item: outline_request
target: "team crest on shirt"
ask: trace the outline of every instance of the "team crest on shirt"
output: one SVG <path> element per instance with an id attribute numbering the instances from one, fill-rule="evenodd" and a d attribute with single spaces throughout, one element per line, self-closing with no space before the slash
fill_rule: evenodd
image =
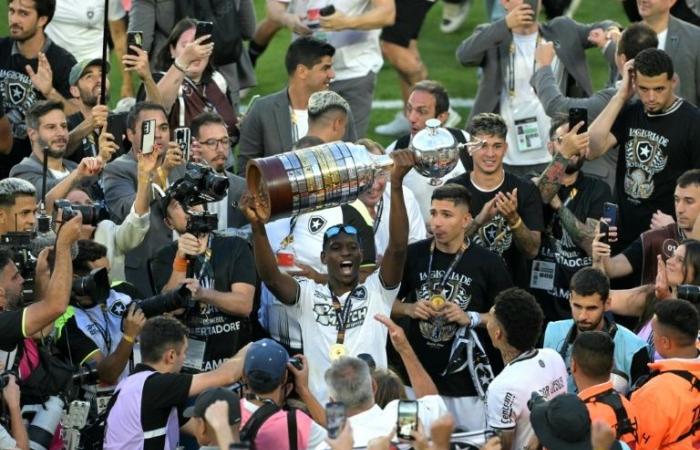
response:
<path id="1" fill-rule="evenodd" d="M 502 256 L 504 252 L 510 248 L 513 240 L 512 233 L 505 220 L 501 215 L 497 215 L 493 219 L 482 226 L 475 235 L 473 239 L 474 242 Z"/>
<path id="2" fill-rule="evenodd" d="M 439 348 L 451 342 L 459 328 L 457 324 L 445 322 L 443 317 L 437 317 L 427 321 L 419 321 L 419 329 L 422 335 L 426 340 L 428 345 Z M 448 302 L 456 303 L 465 312 L 472 300 L 471 294 L 467 288 L 471 283 L 471 278 L 462 275 L 453 273 L 443 288 L 441 293 Z M 434 271 L 432 279 L 436 280 L 432 289 L 429 289 L 427 283 L 422 283 L 416 293 L 417 299 L 430 299 L 431 293 L 437 289 L 437 280 L 441 279 L 444 275 L 444 270 Z M 456 280 L 454 277 L 460 277 Z M 424 278 L 422 274 L 420 278 Z"/>
<path id="3" fill-rule="evenodd" d="M 315 215 L 309 219 L 308 226 L 309 232 L 313 234 L 317 233 L 324 228 L 327 222 L 325 218 L 321 216 Z"/>
<path id="4" fill-rule="evenodd" d="M 19 104 L 23 102 L 27 95 L 27 89 L 22 83 L 12 82 L 8 84 L 9 97 L 13 104 Z"/>
<path id="5" fill-rule="evenodd" d="M 122 317 L 126 311 L 127 310 L 127 306 L 120 300 L 116 300 L 112 305 L 110 308 L 110 312 L 114 315 L 120 317 Z"/>
<path id="6" fill-rule="evenodd" d="M 625 152 L 626 170 L 624 182 L 624 192 L 632 199 L 642 200 L 650 198 L 655 189 L 654 176 L 666 168 L 668 160 L 666 149 L 669 139 L 649 130 L 632 128 L 629 132 L 630 137 L 625 146 Z"/>

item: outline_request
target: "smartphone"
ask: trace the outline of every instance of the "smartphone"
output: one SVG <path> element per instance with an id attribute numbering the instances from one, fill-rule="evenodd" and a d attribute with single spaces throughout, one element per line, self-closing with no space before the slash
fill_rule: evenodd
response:
<path id="1" fill-rule="evenodd" d="M 183 155 L 184 161 L 189 161 L 190 154 L 191 136 L 191 130 L 185 126 L 181 128 L 176 128 L 174 132 L 175 140 L 178 144 Z"/>
<path id="2" fill-rule="evenodd" d="M 401 439 L 408 440 L 412 440 L 411 432 L 416 431 L 418 426 L 418 405 L 417 401 L 411 400 L 400 400 L 398 406 L 397 431 L 397 436 Z"/>
<path id="3" fill-rule="evenodd" d="M 614 203 L 609 202 L 605 202 L 603 206 L 603 218 L 607 219 L 608 225 L 612 227 L 617 226 L 618 212 L 618 205 Z"/>
<path id="4" fill-rule="evenodd" d="M 336 11 L 335 7 L 331 4 L 324 7 L 319 10 L 319 15 L 323 17 L 329 16 L 335 13 Z"/>
<path id="5" fill-rule="evenodd" d="M 347 418 L 345 405 L 341 402 L 330 402 L 326 404 L 325 412 L 326 410 L 326 425 L 328 437 L 331 439 L 336 439 L 342 431 L 345 425 Z"/>
<path id="6" fill-rule="evenodd" d="M 129 47 L 133 45 L 143 49 L 143 31 L 128 31 L 127 34 L 127 54 L 137 56 L 136 52 Z"/>
<path id="7" fill-rule="evenodd" d="M 539 0 L 524 0 L 525 1 L 523 3 L 527 4 L 531 7 L 534 12 L 534 16 L 533 20 L 536 20 L 537 17 L 539 12 L 538 10 L 539 4 Z"/>
<path id="8" fill-rule="evenodd" d="M 608 237 L 609 231 L 609 227 L 608 223 L 604 221 L 600 221 L 600 232 L 604 235 L 600 238 L 600 242 L 607 244 L 609 244 L 609 235 Z"/>
<path id="9" fill-rule="evenodd" d="M 570 108 L 569 111 L 569 130 L 573 129 L 578 123 L 583 122 L 583 126 L 579 130 L 577 134 L 583 133 L 587 131 L 588 119 L 588 113 L 587 109 L 583 108 Z"/>
<path id="10" fill-rule="evenodd" d="M 196 28 L 195 39 L 205 35 L 212 35 L 213 31 L 213 26 L 214 26 L 213 22 L 207 21 L 197 21 Z M 210 42 L 211 38 L 201 43 L 205 44 Z"/>
<path id="11" fill-rule="evenodd" d="M 107 117 L 107 131 L 114 136 L 114 141 L 120 148 L 119 152 L 121 152 L 126 146 L 124 142 L 126 133 L 126 113 L 109 113 Z M 119 155 L 115 154 L 114 159 Z"/>
<path id="12" fill-rule="evenodd" d="M 149 154 L 153 152 L 153 148 L 155 143 L 155 138 L 156 120 L 154 119 L 143 121 L 141 130 L 142 134 L 141 139 L 141 150 L 142 154 Z"/>

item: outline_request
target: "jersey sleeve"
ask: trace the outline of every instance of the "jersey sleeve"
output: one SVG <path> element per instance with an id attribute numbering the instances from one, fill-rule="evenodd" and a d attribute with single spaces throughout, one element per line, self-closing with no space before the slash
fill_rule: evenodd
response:
<path id="1" fill-rule="evenodd" d="M 637 238 L 621 253 L 626 257 L 630 264 L 632 268 L 634 274 L 641 274 L 643 262 L 643 249 L 642 245 L 641 238 Z"/>
<path id="2" fill-rule="evenodd" d="M 62 354 L 64 359 L 77 367 L 82 365 L 101 350 L 96 343 L 79 328 L 76 323 L 74 317 L 66 322 L 57 341 L 57 345 Z"/>
<path id="3" fill-rule="evenodd" d="M 387 287 L 381 277 L 381 271 L 377 270 L 368 277 L 365 282 L 365 286 L 370 293 L 375 293 L 380 296 L 382 304 L 388 305 L 390 311 L 392 305 L 396 298 L 400 288 L 400 282 L 397 286 L 391 287 Z"/>
<path id="4" fill-rule="evenodd" d="M 625 141 L 627 139 L 628 127 L 629 120 L 632 113 L 632 109 L 630 107 L 629 103 L 625 105 L 618 115 L 614 122 L 610 132 L 611 132 L 617 141 L 618 145 Z"/>
<path id="5" fill-rule="evenodd" d="M 517 394 L 499 383 L 492 383 L 489 387 L 487 394 L 487 423 L 490 428 L 503 430 L 514 429 L 516 425 L 516 420 L 519 414 L 519 410 Z"/>
<path id="6" fill-rule="evenodd" d="M 18 310 L 6 311 L 0 312 L 0 330 L 3 330 L 0 334 L 0 350 L 11 352 L 25 337 L 25 308 Z"/>
<path id="7" fill-rule="evenodd" d="M 309 312 L 313 309 L 314 295 L 317 284 L 311 279 L 303 277 L 295 277 L 298 284 L 298 290 L 297 301 L 292 305 L 283 304 L 286 309 L 288 314 L 301 323 L 303 317 L 305 313 Z"/>
<path id="8" fill-rule="evenodd" d="M 153 408 L 162 409 L 181 406 L 185 404 L 189 396 L 190 387 L 192 383 L 193 375 L 177 373 L 156 373 L 148 378 L 144 385 L 143 402 L 152 405 Z"/>

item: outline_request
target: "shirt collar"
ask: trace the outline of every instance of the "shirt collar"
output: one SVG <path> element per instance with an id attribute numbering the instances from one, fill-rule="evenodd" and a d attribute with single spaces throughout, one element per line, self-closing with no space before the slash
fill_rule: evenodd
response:
<path id="1" fill-rule="evenodd" d="M 42 54 L 47 52 L 49 47 L 51 46 L 52 42 L 48 35 L 44 34 L 45 41 L 43 46 L 41 50 Z M 20 53 L 17 41 L 13 40 L 11 52 L 12 57 L 13 56 Z"/>

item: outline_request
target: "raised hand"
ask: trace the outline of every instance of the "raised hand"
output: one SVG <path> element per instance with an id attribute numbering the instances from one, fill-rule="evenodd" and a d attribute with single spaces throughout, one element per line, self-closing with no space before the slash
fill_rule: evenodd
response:
<path id="1" fill-rule="evenodd" d="M 53 89 L 52 83 L 53 79 L 52 70 L 49 62 L 44 53 L 39 52 L 38 59 L 37 71 L 35 72 L 30 65 L 26 65 L 25 69 L 31 80 L 36 90 L 37 90 L 47 99 Z"/>

